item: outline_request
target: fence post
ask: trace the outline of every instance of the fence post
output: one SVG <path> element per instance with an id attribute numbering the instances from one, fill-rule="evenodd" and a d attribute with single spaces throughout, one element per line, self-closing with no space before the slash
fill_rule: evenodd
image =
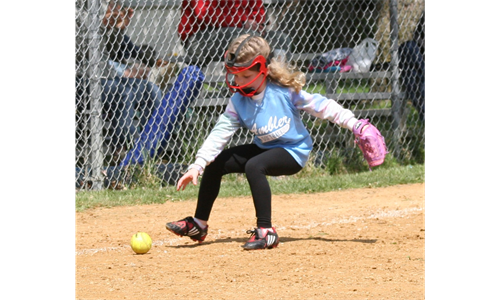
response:
<path id="1" fill-rule="evenodd" d="M 101 174 L 104 159 L 103 154 L 103 140 L 102 131 L 103 129 L 101 95 L 101 86 L 100 82 L 101 72 L 99 68 L 99 56 L 102 55 L 99 50 L 100 39 L 102 38 L 99 34 L 99 29 L 101 21 L 99 18 L 100 4 L 100 0 L 89 1 L 90 4 L 88 21 L 90 21 L 88 34 L 89 46 L 89 70 L 90 110 L 90 133 L 91 143 L 90 147 L 91 161 L 90 160 L 92 189 L 99 190 L 103 188 L 103 175 Z"/>
<path id="2" fill-rule="evenodd" d="M 390 0 L 389 10 L 390 12 L 390 27 L 391 31 L 390 33 L 391 47 L 390 45 L 391 63 L 390 61 L 392 77 L 391 84 L 392 90 L 391 94 L 392 110 L 392 122 L 391 127 L 393 131 L 394 149 L 394 157 L 399 158 L 401 151 L 401 140 L 405 125 L 404 114 L 405 106 L 401 94 L 401 89 L 399 81 L 400 73 L 399 74 L 398 38 L 399 33 L 398 16 L 398 0 Z"/>

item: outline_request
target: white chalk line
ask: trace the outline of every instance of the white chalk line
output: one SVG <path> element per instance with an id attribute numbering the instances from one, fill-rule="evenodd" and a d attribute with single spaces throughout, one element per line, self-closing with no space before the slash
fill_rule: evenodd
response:
<path id="1" fill-rule="evenodd" d="M 321 226 L 329 226 L 335 224 L 355 223 L 361 220 L 383 218 L 395 218 L 408 216 L 408 215 L 417 213 L 424 210 L 424 208 L 420 208 L 409 208 L 400 210 L 384 211 L 377 212 L 367 216 L 355 217 L 357 216 L 351 216 L 348 218 L 334 219 L 329 222 L 324 222 L 318 223 L 314 222 L 307 225 L 296 225 L 288 226 L 289 228 L 298 229 L 310 229 Z M 91 249 L 84 249 L 76 251 L 76 255 L 92 255 L 98 253 L 116 251 L 120 252 L 124 250 L 130 250 L 130 245 L 123 245 L 119 247 L 107 247 Z M 166 244 L 172 246 L 177 245 L 181 241 L 185 241 L 185 238 L 179 237 L 170 239 L 158 240 L 153 241 L 152 246 L 161 246 Z M 217 234 L 213 235 L 213 231 L 211 234 L 215 240 L 223 236 L 237 236 L 240 234 L 236 232 L 223 232 L 219 229 Z M 288 227 L 283 226 L 276 228 L 278 230 L 286 230 Z"/>
<path id="2" fill-rule="evenodd" d="M 295 229 L 311 229 L 320 226 L 329 226 L 335 224 L 355 223 L 361 220 L 383 218 L 390 218 L 403 217 L 425 210 L 422 208 L 407 208 L 407 209 L 388 211 L 382 211 L 366 216 L 359 217 L 353 216 L 348 217 L 350 218 L 334 219 L 329 222 L 324 222 L 318 223 L 314 222 L 307 225 L 293 225 L 288 227 Z M 286 229 L 286 227 L 283 227 L 279 229 Z"/>
<path id="3" fill-rule="evenodd" d="M 80 250 L 76 252 L 76 255 L 92 255 L 96 253 L 114 251 L 122 251 L 125 249 L 129 250 L 130 249 L 130 245 L 123 245 L 119 247 L 106 247 L 102 248 L 86 249 Z M 169 244 L 170 246 L 175 245 L 179 242 L 179 241 L 184 240 L 180 237 L 176 238 L 163 240 L 156 240 L 152 242 L 152 246 L 161 246 L 165 244 Z"/>

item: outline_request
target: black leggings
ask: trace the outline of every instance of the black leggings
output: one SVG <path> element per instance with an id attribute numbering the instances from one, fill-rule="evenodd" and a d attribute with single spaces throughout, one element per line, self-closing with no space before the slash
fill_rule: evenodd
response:
<path id="1" fill-rule="evenodd" d="M 257 218 L 257 227 L 269 228 L 272 227 L 271 216 L 271 190 L 266 175 L 274 176 L 287 175 L 291 175 L 299 172 L 302 168 L 291 155 L 284 148 L 262 149 L 254 144 L 248 144 L 230 148 L 221 152 L 219 156 L 210 164 L 206 168 L 201 181 L 195 217 L 199 219 L 208 221 L 214 202 L 218 195 L 220 188 L 222 176 L 231 173 L 245 173 L 250 186 Z"/>

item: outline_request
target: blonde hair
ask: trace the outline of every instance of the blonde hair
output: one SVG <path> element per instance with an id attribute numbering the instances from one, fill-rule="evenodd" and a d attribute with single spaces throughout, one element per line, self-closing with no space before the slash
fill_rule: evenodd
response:
<path id="1" fill-rule="evenodd" d="M 282 86 L 287 87 L 291 87 L 298 93 L 305 84 L 305 77 L 304 73 L 292 69 L 284 62 L 279 61 L 274 58 L 273 57 L 267 67 L 268 69 L 268 78 Z M 241 47 L 235 62 L 242 64 L 248 62 L 256 57 L 256 56 L 261 55 L 267 60 L 271 52 L 270 46 L 266 40 L 259 36 L 253 36 Z M 250 36 L 249 34 L 244 34 L 234 39 L 228 47 L 227 52 L 234 54 L 239 46 L 246 38 Z"/>

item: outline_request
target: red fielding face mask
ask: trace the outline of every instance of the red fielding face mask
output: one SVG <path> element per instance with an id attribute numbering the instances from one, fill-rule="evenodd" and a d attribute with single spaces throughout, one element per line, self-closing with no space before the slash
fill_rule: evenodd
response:
<path id="1" fill-rule="evenodd" d="M 224 60 L 226 71 L 226 83 L 232 93 L 238 92 L 244 96 L 251 97 L 256 94 L 257 90 L 260 89 L 266 78 L 268 73 L 267 66 L 267 62 L 263 55 L 259 55 L 257 56 L 245 64 L 241 64 L 235 63 L 238 54 L 241 47 L 246 41 L 253 36 L 249 36 L 239 46 L 234 54 L 226 52 L 224 56 Z M 246 84 L 242 86 L 238 86 L 235 82 L 230 82 L 229 77 L 228 79 L 229 74 L 236 74 L 250 69 L 259 64 L 259 73 L 251 81 Z M 261 74 L 264 75 L 261 83 L 256 89 L 249 87 L 252 84 L 258 79 Z"/>

